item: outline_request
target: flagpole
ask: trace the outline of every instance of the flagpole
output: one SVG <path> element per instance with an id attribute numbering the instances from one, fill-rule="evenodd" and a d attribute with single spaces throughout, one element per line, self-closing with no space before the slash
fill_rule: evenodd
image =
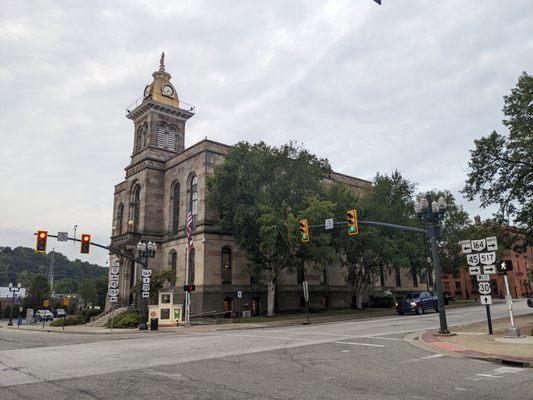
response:
<path id="1" fill-rule="evenodd" d="M 189 314 L 190 310 L 190 295 L 189 290 L 185 291 L 185 300 L 184 321 L 184 326 L 188 327 L 190 324 Z M 186 258 L 185 279 L 184 281 L 186 286 L 189 284 L 189 239 L 187 239 L 186 248 Z"/>

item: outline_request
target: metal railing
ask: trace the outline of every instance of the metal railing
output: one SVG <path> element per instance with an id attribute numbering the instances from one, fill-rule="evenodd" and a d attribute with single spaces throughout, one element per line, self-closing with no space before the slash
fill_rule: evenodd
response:
<path id="1" fill-rule="evenodd" d="M 133 110 L 139 106 L 145 99 L 146 98 L 142 95 L 133 102 L 126 108 L 127 114 L 128 114 Z M 178 108 L 185 111 L 191 112 L 195 113 L 195 106 L 179 100 L 179 103 Z"/>

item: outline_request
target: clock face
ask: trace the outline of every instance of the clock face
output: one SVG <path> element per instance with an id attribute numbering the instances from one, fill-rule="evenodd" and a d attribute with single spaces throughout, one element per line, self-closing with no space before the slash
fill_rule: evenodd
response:
<path id="1" fill-rule="evenodd" d="M 167 96 L 172 96 L 174 94 L 174 90 L 171 85 L 167 84 L 166 84 L 162 86 L 162 93 Z"/>
<path id="2" fill-rule="evenodd" d="M 150 94 L 150 85 L 147 85 L 145 88 L 144 92 L 144 96 L 145 98 L 149 96 Z"/>

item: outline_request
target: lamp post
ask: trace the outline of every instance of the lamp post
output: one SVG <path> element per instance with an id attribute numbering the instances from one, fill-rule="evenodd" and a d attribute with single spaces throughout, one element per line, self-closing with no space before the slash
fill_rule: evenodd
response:
<path id="1" fill-rule="evenodd" d="M 150 241 L 149 242 L 143 241 L 138 241 L 137 246 L 138 254 L 142 264 L 143 269 L 148 269 L 148 258 L 154 258 L 157 246 L 154 242 Z M 142 315 L 140 324 L 138 325 L 139 330 L 147 330 L 147 318 L 148 320 L 147 311 L 147 305 L 141 305 L 141 303 L 144 303 L 141 296 L 139 303 Z M 148 303 L 148 300 L 145 301 Z"/>
<path id="2" fill-rule="evenodd" d="M 18 293 L 20 290 L 22 285 L 20 284 L 22 283 L 18 283 L 17 286 L 14 286 L 13 283 L 9 283 L 9 290 L 12 294 L 11 304 L 10 317 L 8 324 L 8 326 L 13 326 L 13 322 L 12 320 L 13 314 L 13 310 L 15 297 L 15 293 Z"/>
<path id="3" fill-rule="evenodd" d="M 440 258 L 436 239 L 440 238 L 440 232 L 439 223 L 444 217 L 447 205 L 443 197 L 440 198 L 435 202 L 429 193 L 424 197 L 419 198 L 414 207 L 417 217 L 421 220 L 427 223 L 428 229 L 428 235 L 430 239 L 435 273 L 435 288 L 437 293 L 440 327 L 439 334 L 449 334 L 446 318 L 444 297 L 442 289 L 441 272 Z"/>

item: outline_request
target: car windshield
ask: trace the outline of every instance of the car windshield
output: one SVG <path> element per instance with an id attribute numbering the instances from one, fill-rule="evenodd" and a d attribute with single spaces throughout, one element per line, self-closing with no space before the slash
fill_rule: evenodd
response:
<path id="1" fill-rule="evenodd" d="M 405 296 L 405 298 L 415 298 L 419 297 L 420 294 L 418 293 L 413 292 L 411 293 L 407 293 Z"/>

